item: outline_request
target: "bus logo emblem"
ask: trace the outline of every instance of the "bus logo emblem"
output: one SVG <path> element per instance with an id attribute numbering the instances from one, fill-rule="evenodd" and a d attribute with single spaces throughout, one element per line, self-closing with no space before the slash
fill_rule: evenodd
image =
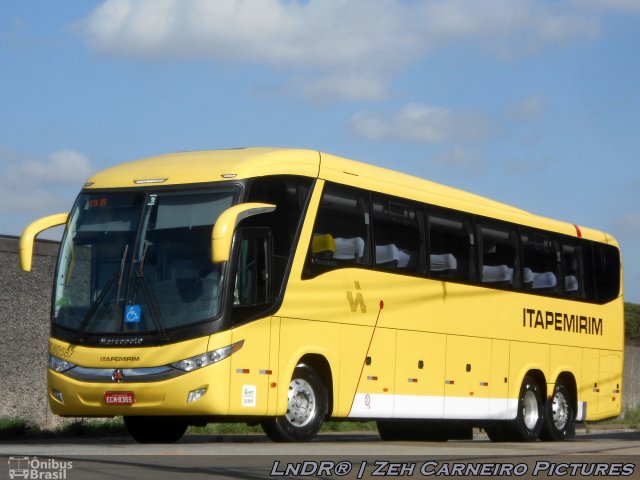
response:
<path id="1" fill-rule="evenodd" d="M 117 369 L 115 370 L 114 370 L 111 376 L 112 380 L 115 382 L 119 383 L 123 382 L 125 377 L 122 369 Z"/>
<path id="2" fill-rule="evenodd" d="M 361 290 L 360 283 L 357 281 L 355 281 L 355 288 L 357 292 L 355 298 L 355 300 L 352 291 L 347 291 L 347 299 L 349 303 L 352 313 L 355 313 L 359 308 L 362 313 L 366 313 L 366 306 L 364 302 L 363 296 L 360 290 Z"/>

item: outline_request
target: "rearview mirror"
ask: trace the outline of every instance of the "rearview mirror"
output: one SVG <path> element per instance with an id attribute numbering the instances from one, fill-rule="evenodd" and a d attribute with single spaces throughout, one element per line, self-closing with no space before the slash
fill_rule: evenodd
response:
<path id="1" fill-rule="evenodd" d="M 212 232 L 211 244 L 212 250 L 212 263 L 219 263 L 228 261 L 230 254 L 232 240 L 234 231 L 239 222 L 250 216 L 272 212 L 276 209 L 275 205 L 263 203 L 243 203 L 229 208 L 222 213 L 217 219 Z"/>
<path id="2" fill-rule="evenodd" d="M 24 230 L 20 238 L 19 247 L 19 256 L 21 269 L 26 272 L 30 272 L 32 264 L 33 248 L 36 236 L 43 231 L 56 226 L 66 224 L 68 217 L 68 213 L 61 213 L 38 219 L 27 226 Z"/>

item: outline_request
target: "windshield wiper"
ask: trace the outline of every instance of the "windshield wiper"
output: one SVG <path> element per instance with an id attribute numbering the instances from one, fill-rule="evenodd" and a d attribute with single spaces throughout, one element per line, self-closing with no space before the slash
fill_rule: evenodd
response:
<path id="1" fill-rule="evenodd" d="M 116 291 L 115 311 L 117 311 L 122 282 L 124 268 L 126 263 L 126 258 L 128 251 L 130 245 L 126 244 L 121 259 L 119 271 L 113 273 L 108 279 L 100 294 L 87 312 L 77 332 L 77 343 L 84 343 L 84 334 L 92 320 L 96 317 L 95 313 L 102 303 L 108 292 L 116 279 L 118 280 Z"/>
<path id="2" fill-rule="evenodd" d="M 125 261 L 128 250 L 128 244 L 127 244 L 122 258 L 120 268 L 118 274 L 118 281 L 116 291 L 116 296 L 114 309 L 116 313 L 119 311 L 118 306 L 119 308 L 119 303 L 122 284 L 124 267 L 125 265 Z"/>
<path id="3" fill-rule="evenodd" d="M 157 302 L 157 299 L 146 278 L 144 273 L 144 269 L 149 243 L 146 242 L 136 271 L 136 281 L 130 303 L 131 305 L 135 304 L 135 299 L 139 286 L 142 285 L 142 290 L 147 302 L 153 322 L 162 340 L 167 342 L 171 340 L 166 333 L 160 309 Z M 124 320 L 121 327 L 124 328 Z"/>

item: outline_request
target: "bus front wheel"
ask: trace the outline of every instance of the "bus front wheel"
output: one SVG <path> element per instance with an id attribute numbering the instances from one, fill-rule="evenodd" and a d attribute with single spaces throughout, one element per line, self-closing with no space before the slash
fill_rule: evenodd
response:
<path id="1" fill-rule="evenodd" d="M 135 440 L 141 443 L 172 443 L 176 442 L 183 436 L 186 431 L 188 426 L 187 422 L 178 417 L 138 416 L 124 416 L 124 422 L 128 432 Z"/>
<path id="2" fill-rule="evenodd" d="M 262 421 L 262 428 L 270 439 L 280 442 L 294 442 L 309 441 L 317 434 L 321 427 L 327 412 L 327 393 L 318 374 L 313 369 L 301 363 L 295 369 L 289 386 L 288 395 L 287 412 L 281 416 L 268 418 Z"/>

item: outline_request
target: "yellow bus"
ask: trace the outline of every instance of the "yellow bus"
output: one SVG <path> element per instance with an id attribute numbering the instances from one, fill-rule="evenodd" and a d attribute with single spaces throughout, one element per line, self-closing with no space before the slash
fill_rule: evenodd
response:
<path id="1" fill-rule="evenodd" d="M 618 416 L 621 405 L 623 352 L 623 308 L 620 253 L 615 239 L 603 232 L 538 216 L 485 198 L 400 173 L 310 150 L 252 148 L 170 154 L 118 165 L 96 174 L 85 183 L 70 213 L 38 219 L 24 230 L 20 244 L 21 269 L 30 270 L 34 236 L 52 226 L 66 224 L 54 282 L 48 362 L 48 397 L 52 412 L 65 417 L 122 416 L 130 434 L 141 443 L 178 441 L 188 426 L 227 421 L 257 423 L 275 441 L 307 441 L 316 435 L 325 419 L 376 419 L 382 439 L 435 439 L 470 438 L 472 427 L 483 427 L 493 441 L 561 440 L 573 436 L 576 422 Z"/>

